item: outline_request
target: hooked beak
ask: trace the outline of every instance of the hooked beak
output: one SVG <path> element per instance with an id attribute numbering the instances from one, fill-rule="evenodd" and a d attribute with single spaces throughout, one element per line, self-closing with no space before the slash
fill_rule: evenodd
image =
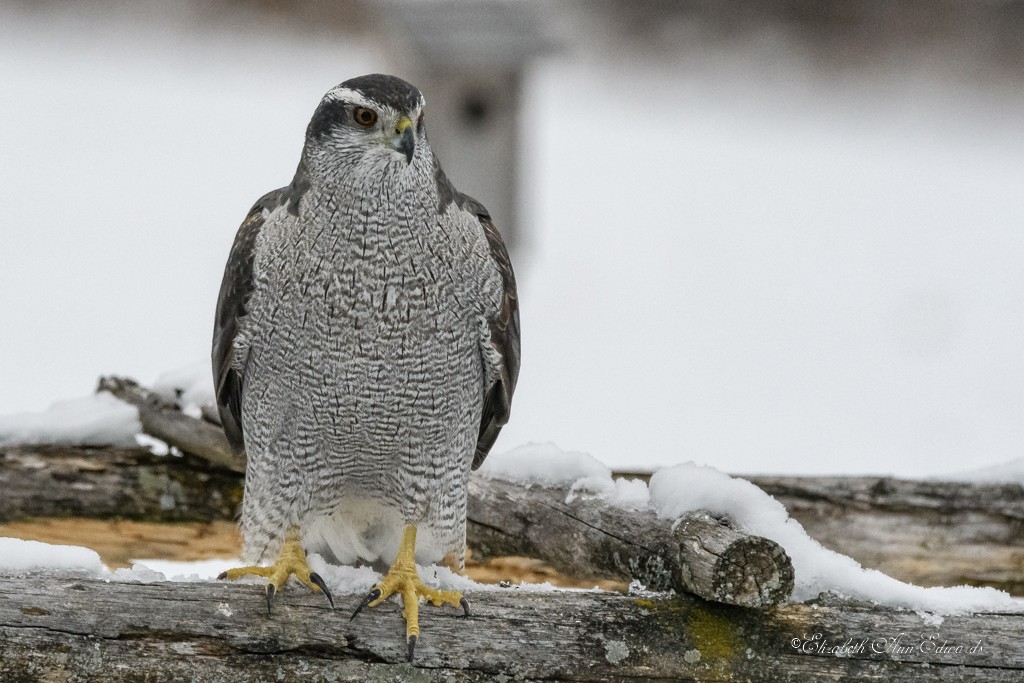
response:
<path id="1" fill-rule="evenodd" d="M 414 130 L 411 119 L 405 115 L 398 119 L 395 129 L 396 136 L 392 139 L 391 144 L 392 148 L 404 154 L 406 158 L 407 164 L 411 162 L 414 154 L 416 141 L 414 135 Z"/>

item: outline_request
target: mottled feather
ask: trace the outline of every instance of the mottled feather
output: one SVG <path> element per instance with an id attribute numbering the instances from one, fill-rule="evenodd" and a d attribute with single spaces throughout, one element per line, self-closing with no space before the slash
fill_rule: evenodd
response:
<path id="1" fill-rule="evenodd" d="M 270 213 L 285 204 L 290 214 L 297 216 L 299 202 L 310 185 L 304 164 L 300 162 L 291 184 L 267 193 L 255 203 L 237 231 L 225 269 L 216 308 L 212 350 L 212 364 L 217 405 L 225 433 L 232 448 L 239 453 L 244 452 L 244 441 L 241 423 L 241 406 L 244 375 L 244 363 L 236 358 L 234 341 L 237 334 L 239 321 L 246 313 L 246 304 L 253 288 L 253 269 L 255 245 L 260 230 Z"/>
<path id="2" fill-rule="evenodd" d="M 497 316 L 490 320 L 491 342 L 501 359 L 498 377 L 486 391 L 477 445 L 472 465 L 473 471 L 480 467 L 493 446 L 502 428 L 509 420 L 512 398 L 517 383 L 520 366 L 520 327 L 518 297 L 515 277 L 508 252 L 503 240 L 488 211 L 481 203 L 469 196 L 456 190 L 441 168 L 435 157 L 435 180 L 438 187 L 439 211 L 443 211 L 449 204 L 454 203 L 461 209 L 476 216 L 486 237 L 492 257 L 501 275 L 503 287 L 502 307 Z"/>

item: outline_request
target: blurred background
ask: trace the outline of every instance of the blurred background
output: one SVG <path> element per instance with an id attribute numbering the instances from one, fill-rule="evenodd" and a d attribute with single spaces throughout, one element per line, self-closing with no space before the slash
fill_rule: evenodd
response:
<path id="1" fill-rule="evenodd" d="M 512 2 L 271 0 L 12 2 L 0 2 L 0 258 L 0 414 L 42 410 L 55 399 L 90 393 L 99 374 L 124 373 L 148 384 L 166 370 L 206 360 L 221 273 L 237 226 L 258 196 L 291 180 L 309 117 L 324 91 L 345 79 L 370 72 L 395 72 L 425 91 L 431 140 L 456 185 L 487 204 L 511 246 L 522 298 L 523 368 L 511 421 L 496 447 L 500 452 L 532 440 L 586 452 L 619 469 L 643 469 L 692 460 L 735 473 L 936 475 L 1024 458 L 1024 2 L 992 0 L 826 2 L 771 0 L 724 2 L 612 1 Z"/>

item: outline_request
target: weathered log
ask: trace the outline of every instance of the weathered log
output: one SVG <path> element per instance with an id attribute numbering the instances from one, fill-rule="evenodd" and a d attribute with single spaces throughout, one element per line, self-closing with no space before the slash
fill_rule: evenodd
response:
<path id="1" fill-rule="evenodd" d="M 596 500 L 578 500 L 565 505 L 566 490 L 524 487 L 475 477 L 470 486 L 470 511 L 467 532 L 469 545 L 484 554 L 530 555 L 575 575 L 639 580 L 654 590 L 687 590 L 708 599 L 751 607 L 774 605 L 788 598 L 793 588 L 793 568 L 783 550 L 772 541 L 746 535 L 703 514 L 689 515 L 674 527 L 650 513 L 624 510 Z M 81 516 L 89 508 L 91 516 L 170 521 L 203 521 L 234 518 L 241 497 L 242 477 L 191 456 L 155 456 L 143 450 L 54 448 L 50 449 L 7 448 L 0 450 L 0 484 L 14 494 L 0 501 L 0 522 L 29 517 Z"/>
<path id="2" fill-rule="evenodd" d="M 243 475 L 229 470 L 213 467 L 205 460 L 188 454 L 181 456 L 157 456 L 144 449 L 61 447 L 12 447 L 0 447 L 0 523 L 39 517 L 76 517 L 115 518 L 170 522 L 191 521 L 232 520 L 236 518 L 243 491 Z"/>
<path id="3" fill-rule="evenodd" d="M 902 480 L 874 477 L 759 477 L 751 477 L 751 481 L 778 499 L 811 536 L 831 548 L 882 572 L 922 585 L 969 585 L 991 586 L 1024 596 L 1024 563 L 1021 551 L 1024 546 L 1024 487 L 1019 484 L 987 484 Z"/>
<path id="4" fill-rule="evenodd" d="M 990 585 L 1015 594 L 1024 594 L 1024 572 L 1019 549 L 1024 546 L 1024 491 L 1018 485 L 986 485 L 892 480 L 874 477 L 838 478 L 753 477 L 753 481 L 777 497 L 815 540 L 899 579 L 923 585 Z M 122 518 L 152 521 L 187 521 L 234 520 L 242 492 L 241 476 L 210 465 L 198 457 L 158 457 L 142 449 L 100 449 L 57 447 L 4 447 L 0 449 L 0 523 L 33 517 L 83 516 L 97 518 Z M 474 549 L 502 555 L 522 552 L 522 541 L 511 534 L 495 534 L 481 524 L 470 524 L 469 539 Z M 554 560 L 566 558 L 555 550 Z"/>
<path id="5" fill-rule="evenodd" d="M 566 502 L 567 490 L 529 487 L 475 477 L 470 482 L 468 533 L 471 546 L 487 554 L 518 554 L 537 557 L 568 573 L 574 571 L 594 576 L 634 578 L 653 590 L 688 591 L 709 600 L 750 607 L 766 607 L 786 600 L 793 590 L 793 570 L 791 561 L 779 545 L 767 539 L 746 534 L 704 513 L 691 513 L 672 524 L 647 511 L 630 511 L 606 504 L 601 500 L 576 497 L 570 504 Z"/>
<path id="6" fill-rule="evenodd" d="M 185 415 L 177 405 L 168 402 L 157 394 L 141 386 L 133 380 L 114 376 L 100 378 L 97 391 L 106 391 L 137 408 L 142 428 L 145 433 L 163 441 L 185 453 L 193 454 L 208 461 L 211 465 L 239 472 L 245 472 L 245 456 L 232 452 L 221 427 Z"/>
<path id="7" fill-rule="evenodd" d="M 1017 594 L 1024 594 L 1024 566 L 1018 549 L 1024 545 L 1024 486 L 1017 484 L 995 485 L 929 481 L 909 481 L 880 477 L 750 477 L 751 481 L 779 499 L 812 536 L 826 546 L 895 577 L 922 585 L 965 584 L 991 586 Z M 217 427 L 177 413 L 177 408 L 131 381 L 112 378 L 105 381 L 139 407 L 151 434 L 165 440 L 169 438 L 185 453 L 198 453 L 216 463 L 227 463 L 237 471 L 241 466 Z M 207 434 L 193 446 L 193 431 Z M 647 478 L 650 474 L 634 472 L 631 476 Z M 175 429 L 162 426 L 169 421 Z"/>
<path id="8" fill-rule="evenodd" d="M 644 596 L 609 593 L 496 591 L 469 593 L 474 613 L 468 619 L 455 610 L 421 608 L 422 635 L 413 665 L 405 664 L 404 629 L 396 600 L 348 620 L 357 596 L 338 596 L 341 609 L 332 613 L 322 599 L 298 588 L 277 595 L 273 617 L 268 618 L 259 586 L 218 583 L 128 584 L 62 576 L 31 575 L 23 577 L 0 576 L 0 680 L 12 683 L 45 680 L 80 681 L 264 681 L 321 680 L 344 681 L 610 681 L 633 680 L 720 681 L 829 681 L 884 680 L 890 683 L 933 681 L 1019 682 L 1024 676 L 1024 615 L 984 615 L 948 617 L 939 624 L 929 617 L 865 604 L 831 601 L 813 605 L 788 605 L 766 612 L 706 602 L 692 596 Z"/>

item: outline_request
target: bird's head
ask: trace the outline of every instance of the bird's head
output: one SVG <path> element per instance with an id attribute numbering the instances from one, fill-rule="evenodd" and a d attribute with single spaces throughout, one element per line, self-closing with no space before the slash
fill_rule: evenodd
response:
<path id="1" fill-rule="evenodd" d="M 402 79 L 390 75 L 373 74 L 347 80 L 326 93 L 319 104 L 307 128 L 304 154 L 307 163 L 329 172 L 362 166 L 399 169 L 412 165 L 416 159 L 429 158 L 423 118 L 425 100 L 419 90 Z"/>

